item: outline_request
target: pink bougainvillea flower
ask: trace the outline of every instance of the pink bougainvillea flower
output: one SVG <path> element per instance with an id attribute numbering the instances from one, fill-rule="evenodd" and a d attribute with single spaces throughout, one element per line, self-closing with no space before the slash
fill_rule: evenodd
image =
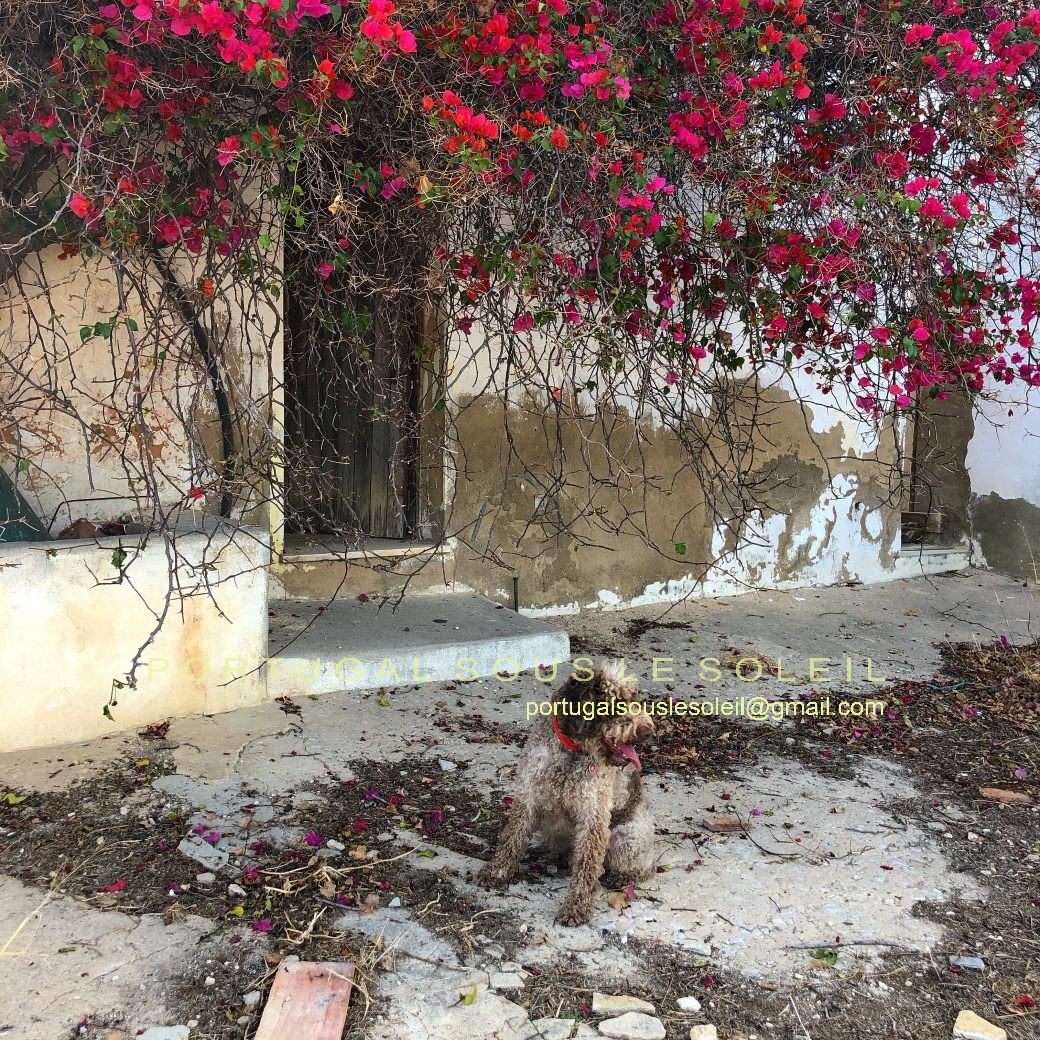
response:
<path id="1" fill-rule="evenodd" d="M 325 261 L 318 265 L 317 272 L 319 276 L 322 280 L 327 280 L 329 276 L 333 273 L 335 269 L 333 265 Z"/>
<path id="2" fill-rule="evenodd" d="M 513 328 L 515 332 L 521 332 L 528 331 L 534 328 L 534 317 L 529 313 L 526 312 L 519 315 L 514 319 Z"/>
<path id="3" fill-rule="evenodd" d="M 71 197 L 68 204 L 71 211 L 81 218 L 87 218 L 94 210 L 94 204 L 90 199 L 76 191 Z"/>
<path id="4" fill-rule="evenodd" d="M 324 843 L 324 838 L 316 832 L 312 831 L 306 834 L 304 839 L 306 844 L 310 847 L 321 847 Z"/>
<path id="5" fill-rule="evenodd" d="M 330 13 L 331 9 L 329 5 L 319 0 L 298 0 L 294 12 L 298 18 L 307 17 L 318 18 Z"/>
<path id="6" fill-rule="evenodd" d="M 272 922 L 268 919 L 264 918 L 252 922 L 251 926 L 254 931 L 264 933 L 269 933 L 272 929 Z"/>
<path id="7" fill-rule="evenodd" d="M 217 149 L 217 162 L 221 167 L 225 167 L 236 160 L 240 154 L 242 145 L 240 137 L 236 135 L 228 135 L 220 144 Z"/>

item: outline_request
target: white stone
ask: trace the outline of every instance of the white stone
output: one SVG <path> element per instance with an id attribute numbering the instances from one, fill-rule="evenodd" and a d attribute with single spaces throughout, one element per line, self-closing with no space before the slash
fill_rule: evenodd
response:
<path id="1" fill-rule="evenodd" d="M 394 897 L 388 904 L 388 908 L 398 908 L 402 906 L 400 897 Z"/>
<path id="2" fill-rule="evenodd" d="M 541 1018 L 533 1021 L 522 1031 L 520 1040 L 570 1040 L 576 1025 L 575 1020 L 551 1018 Z"/>
<path id="3" fill-rule="evenodd" d="M 695 1013 L 701 1011 L 701 1005 L 698 999 L 690 996 L 679 998 L 678 1003 L 679 1008 L 683 1011 L 689 1013 Z"/>
<path id="4" fill-rule="evenodd" d="M 514 972 L 495 972 L 490 975 L 490 984 L 491 988 L 497 991 L 516 991 L 524 988 L 524 984 L 523 980 L 519 974 Z"/>
<path id="5" fill-rule="evenodd" d="M 204 985 L 208 987 L 214 986 L 216 981 L 213 976 L 207 976 L 204 981 Z"/>
<path id="6" fill-rule="evenodd" d="M 713 1025 L 708 1024 L 706 1025 L 695 1025 L 690 1028 L 690 1040 L 718 1040 L 717 1028 Z"/>
<path id="7" fill-rule="evenodd" d="M 227 865 L 230 856 L 226 851 L 216 848 L 197 835 L 190 835 L 179 843 L 178 850 L 181 854 L 198 863 L 210 871 L 218 871 Z"/>
<path id="8" fill-rule="evenodd" d="M 654 1005 L 647 1001 L 631 995 L 612 995 L 594 992 L 592 1002 L 593 1013 L 601 1015 L 622 1015 L 628 1012 L 646 1012 L 653 1013 L 655 1009 Z"/>
<path id="9" fill-rule="evenodd" d="M 243 1005 L 247 1007 L 252 1007 L 258 1004 L 261 998 L 261 994 L 260 991 L 254 990 L 243 995 Z"/>
<path id="10" fill-rule="evenodd" d="M 334 851 L 340 852 L 344 851 L 346 847 L 345 844 L 333 839 L 329 839 L 326 843 L 327 847 Z"/>
<path id="11" fill-rule="evenodd" d="M 228 885 L 227 890 L 228 894 L 235 897 L 245 898 L 247 894 L 246 890 L 242 886 L 232 883 Z"/>
<path id="12" fill-rule="evenodd" d="M 207 885 L 215 883 L 216 879 L 216 875 L 210 872 L 204 872 L 196 875 L 196 881 L 201 884 Z"/>
<path id="13" fill-rule="evenodd" d="M 683 944 L 685 949 L 693 953 L 706 957 L 710 956 L 712 952 L 711 944 L 687 940 Z"/>
<path id="14" fill-rule="evenodd" d="M 185 1025 L 177 1025 L 169 1027 L 154 1027 L 149 1029 L 139 1036 L 136 1040 L 186 1040 L 189 1036 L 189 1027 Z"/>
<path id="15" fill-rule="evenodd" d="M 962 1010 L 958 1016 L 953 1029 L 953 1040 L 1007 1040 L 1007 1034 L 1005 1030 L 990 1023 L 970 1010 Z"/>
<path id="16" fill-rule="evenodd" d="M 455 771 L 458 768 L 456 763 L 443 759 L 439 759 L 439 765 L 442 771 L 447 772 Z"/>
<path id="17" fill-rule="evenodd" d="M 658 1018 L 639 1012 L 630 1012 L 618 1017 L 605 1020 L 598 1025 L 602 1035 L 620 1040 L 665 1040 L 666 1032 L 664 1025 Z"/>

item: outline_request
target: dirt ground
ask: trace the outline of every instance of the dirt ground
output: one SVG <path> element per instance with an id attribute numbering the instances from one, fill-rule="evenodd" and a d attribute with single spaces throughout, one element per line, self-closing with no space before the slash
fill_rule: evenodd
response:
<path id="1" fill-rule="evenodd" d="M 0 1038 L 112 1040 L 183 1024 L 192 1040 L 252 1037 L 279 959 L 355 959 L 359 981 L 348 1023 L 348 1037 L 486 1040 L 598 1034 L 593 992 L 634 995 L 651 1002 L 669 1040 L 686 1039 L 696 1024 L 713 1024 L 722 1040 L 949 1040 L 958 1011 L 969 1008 L 1016 1039 L 1040 1037 L 1040 749 L 1040 663 L 1032 593 L 1011 580 L 977 572 L 882 586 L 773 593 L 571 618 L 572 655 L 622 659 L 650 696 L 716 706 L 745 699 L 745 713 L 664 721 L 641 757 L 658 828 L 658 873 L 634 892 L 603 892 L 591 925 L 571 930 L 552 923 L 567 882 L 566 869 L 533 848 L 519 879 L 504 893 L 488 893 L 473 883 L 508 810 L 512 769 L 530 712 L 564 672 L 290 700 L 36 753 L 0 756 L 0 948 L 6 977 L 0 996 Z M 865 700 L 881 701 L 875 718 L 863 715 Z M 678 1007 L 693 996 L 701 1010 Z"/>

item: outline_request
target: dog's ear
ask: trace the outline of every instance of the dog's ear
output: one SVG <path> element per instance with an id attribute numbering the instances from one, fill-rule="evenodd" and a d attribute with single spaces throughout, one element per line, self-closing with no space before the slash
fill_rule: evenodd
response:
<path id="1" fill-rule="evenodd" d="M 555 699 L 559 706 L 556 715 L 560 730 L 569 738 L 579 743 L 588 739 L 603 727 L 606 716 L 599 714 L 596 710 L 585 707 L 586 703 L 597 703 L 602 697 L 600 674 L 598 670 L 590 679 L 582 680 L 573 677 L 568 680 L 558 693 Z"/>

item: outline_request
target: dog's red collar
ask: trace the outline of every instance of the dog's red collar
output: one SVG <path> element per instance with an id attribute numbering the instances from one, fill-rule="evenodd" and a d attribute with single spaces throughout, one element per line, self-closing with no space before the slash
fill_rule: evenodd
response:
<path id="1" fill-rule="evenodd" d="M 571 751 L 581 751 L 581 746 L 564 734 L 560 728 L 558 719 L 554 714 L 552 724 L 553 730 L 559 740 L 564 747 Z"/>

